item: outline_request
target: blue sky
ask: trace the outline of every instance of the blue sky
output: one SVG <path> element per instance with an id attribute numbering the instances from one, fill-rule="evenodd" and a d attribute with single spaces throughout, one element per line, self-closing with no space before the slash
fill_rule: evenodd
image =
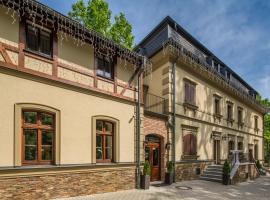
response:
<path id="1" fill-rule="evenodd" d="M 108 0 L 110 8 L 114 16 L 120 12 L 124 12 L 127 18 L 132 25 L 136 43 L 140 42 L 163 18 L 169 15 L 173 18 L 190 33 L 207 47 L 236 72 L 253 87 L 264 97 L 270 98 L 270 1 L 266 0 L 172 0 Z M 61 13 L 66 14 L 70 11 L 72 3 L 76 2 L 76 0 L 39 0 L 43 3 L 61 12 Z"/>

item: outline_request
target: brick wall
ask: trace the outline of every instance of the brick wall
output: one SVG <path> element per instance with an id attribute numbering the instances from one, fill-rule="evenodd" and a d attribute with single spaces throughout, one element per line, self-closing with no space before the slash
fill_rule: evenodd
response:
<path id="1" fill-rule="evenodd" d="M 18 200 L 33 199 L 50 199 L 62 197 L 68 197 L 88 195 L 92 194 L 110 192 L 133 189 L 135 188 L 135 168 L 112 168 L 110 169 L 105 169 L 93 171 L 94 170 L 89 171 L 75 172 L 59 173 L 47 175 L 37 175 L 33 176 L 27 175 L 28 176 L 18 177 L 0 178 L 0 200 L 9 200 L 14 199 Z"/>
<path id="2" fill-rule="evenodd" d="M 144 125 L 143 132 L 144 136 L 148 135 L 149 134 L 154 134 L 160 137 L 161 141 L 161 148 L 160 146 L 161 154 L 161 180 L 164 180 L 165 176 L 166 164 L 168 157 L 167 159 L 168 153 L 166 149 L 165 151 L 165 146 L 168 141 L 168 133 L 166 123 L 167 119 L 161 118 L 162 117 L 157 117 L 145 114 L 144 117 Z"/>

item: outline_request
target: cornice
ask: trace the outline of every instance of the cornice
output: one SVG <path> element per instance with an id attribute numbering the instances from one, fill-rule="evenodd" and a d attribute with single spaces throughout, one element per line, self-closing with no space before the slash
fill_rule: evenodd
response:
<path id="1" fill-rule="evenodd" d="M 176 41 L 171 38 L 168 39 L 168 40 L 164 42 L 163 47 L 163 51 L 173 60 L 184 64 L 195 73 L 205 79 L 208 80 L 231 94 L 241 101 L 245 103 L 247 105 L 253 108 L 257 111 L 265 115 L 268 111 L 268 109 L 262 105 L 256 100 L 252 98 L 247 94 L 246 94 L 238 89 L 240 88 L 235 88 L 229 81 L 224 78 L 219 74 L 202 59 L 199 58 L 195 55 L 189 51 L 184 48 L 183 46 Z"/>

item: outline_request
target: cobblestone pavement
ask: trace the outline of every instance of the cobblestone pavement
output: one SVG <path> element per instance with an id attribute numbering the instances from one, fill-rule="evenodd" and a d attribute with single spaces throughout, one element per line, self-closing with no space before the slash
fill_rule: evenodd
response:
<path id="1" fill-rule="evenodd" d="M 178 182 L 170 186 L 163 186 L 159 187 L 155 186 L 151 186 L 149 190 L 133 190 L 117 192 L 85 196 L 81 197 L 65 198 L 60 200 L 163 200 L 167 199 L 174 200 L 178 199 L 185 200 L 231 200 L 235 199 L 252 200 L 270 200 L 270 176 L 265 177 L 261 177 L 253 181 L 246 182 L 235 185 L 225 186 L 219 183 L 217 183 L 199 180 Z"/>

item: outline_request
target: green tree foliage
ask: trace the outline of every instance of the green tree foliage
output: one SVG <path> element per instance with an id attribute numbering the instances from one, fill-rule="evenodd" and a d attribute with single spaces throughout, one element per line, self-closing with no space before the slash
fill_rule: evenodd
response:
<path id="1" fill-rule="evenodd" d="M 130 33 L 132 33 L 132 27 L 127 20 L 124 14 L 125 13 L 120 13 L 119 16 L 115 16 L 115 22 L 112 26 L 110 30 L 110 34 L 112 39 L 116 42 L 123 45 L 124 46 L 129 48 L 132 47 L 134 39 L 134 36 Z"/>
<path id="2" fill-rule="evenodd" d="M 96 31 L 100 33 L 106 37 L 110 38 L 119 44 L 130 49 L 133 47 L 134 37 L 132 33 L 132 26 L 127 20 L 124 14 L 120 12 L 119 16 L 114 17 L 115 21 L 112 25 L 111 21 L 111 17 L 112 13 L 107 2 L 104 0 L 89 0 L 86 5 L 83 0 L 79 0 L 74 4 L 72 6 L 72 10 L 68 14 L 70 17 L 84 25 L 88 28 Z"/>
<path id="3" fill-rule="evenodd" d="M 264 116 L 264 141 L 265 157 L 265 161 L 269 163 L 270 159 L 270 113 L 269 113 Z M 259 102 L 270 110 L 270 101 L 266 98 L 267 99 L 263 99 L 259 94 L 257 98 L 257 99 Z"/>

